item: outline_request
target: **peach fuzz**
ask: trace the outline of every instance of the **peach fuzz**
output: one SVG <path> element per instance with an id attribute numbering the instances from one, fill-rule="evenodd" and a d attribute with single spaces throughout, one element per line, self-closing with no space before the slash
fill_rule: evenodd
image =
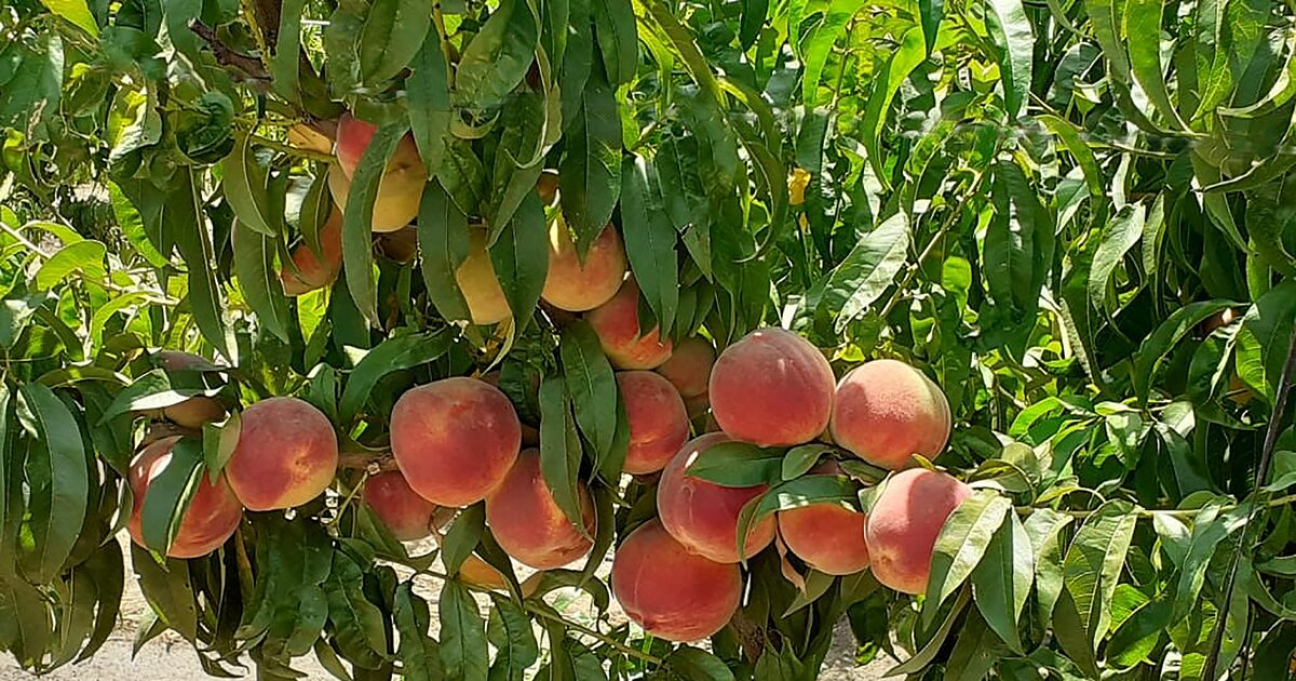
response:
<path id="1" fill-rule="evenodd" d="M 204 424 L 218 422 L 224 420 L 227 412 L 224 406 L 219 400 L 204 396 L 195 396 L 177 404 L 164 408 L 163 415 L 172 422 L 184 428 L 200 429 Z"/>
<path id="2" fill-rule="evenodd" d="M 639 290 L 633 279 L 627 279 L 616 294 L 604 304 L 586 313 L 585 318 L 598 336 L 602 349 L 615 368 L 627 370 L 644 370 L 656 368 L 668 360 L 672 351 L 672 341 L 668 338 L 661 340 L 658 327 L 641 336 L 638 316 Z"/>
<path id="3" fill-rule="evenodd" d="M 699 337 L 690 337 L 683 340 L 674 346 L 671 357 L 655 370 L 671 383 L 686 400 L 707 395 L 710 375 L 716 359 L 715 349 L 707 339 Z"/>
<path id="4" fill-rule="evenodd" d="M 531 449 L 522 452 L 501 485 L 486 500 L 485 508 L 487 524 L 502 549 L 513 558 L 526 565 L 539 570 L 547 570 L 562 567 L 586 555 L 592 548 L 596 519 L 591 497 L 583 484 L 578 485 L 578 496 L 585 533 L 573 525 L 559 507 L 543 478 L 538 450 Z"/>
<path id="5" fill-rule="evenodd" d="M 286 295 L 295 296 L 330 285 L 337 278 L 342 266 L 342 247 L 341 238 L 342 216 L 338 208 L 334 206 L 325 224 L 320 227 L 319 237 L 322 259 L 304 243 L 298 245 L 292 252 L 292 264 L 283 266 L 280 271 L 280 279 Z"/>
<path id="6" fill-rule="evenodd" d="M 323 493 L 335 477 L 339 457 L 337 437 L 332 425 L 324 414 L 306 401 L 290 397 L 277 397 L 255 403 L 242 412 L 240 438 L 225 471 L 231 487 L 245 507 L 256 512 L 292 508 L 306 503 Z"/>
<path id="7" fill-rule="evenodd" d="M 713 561 L 724 563 L 739 563 L 737 536 L 739 516 L 744 505 L 768 489 L 765 485 L 739 488 L 722 486 L 687 474 L 687 469 L 706 449 L 731 439 L 720 433 L 712 433 L 696 438 L 685 445 L 663 470 L 657 489 L 658 514 L 664 527 L 673 537 L 690 551 Z M 771 515 L 750 527 L 745 545 L 745 557 L 749 558 L 768 546 L 774 539 L 776 528 L 775 518 Z"/>
<path id="8" fill-rule="evenodd" d="M 469 309 L 472 324 L 483 325 L 499 323 L 510 317 L 511 313 L 508 303 L 494 269 L 487 245 L 487 235 L 485 227 L 471 227 L 469 234 L 469 254 L 455 272 L 455 277 L 461 293 Z"/>
<path id="9" fill-rule="evenodd" d="M 424 538 L 431 534 L 433 518 L 437 508 L 414 491 L 399 471 L 386 471 L 370 477 L 365 484 L 362 497 L 365 503 L 396 538 L 402 541 L 412 541 Z"/>
<path id="10" fill-rule="evenodd" d="M 655 373 L 646 371 L 629 371 L 616 373 L 616 379 L 625 407 L 629 426 L 630 440 L 624 467 L 626 473 L 638 475 L 656 472 L 665 467 L 689 438 L 689 421 L 684 403 L 675 389 L 667 380 Z"/>
<path id="11" fill-rule="evenodd" d="M 219 548 L 237 529 L 242 517 L 242 506 L 222 475 L 213 484 L 205 470 L 181 520 L 177 533 L 166 555 L 172 558 L 188 559 L 207 555 Z M 134 496 L 134 503 L 127 527 L 133 542 L 142 547 L 148 548 L 144 542 L 142 526 L 142 514 L 150 482 L 164 471 L 170 462 L 172 449 L 181 438 L 171 437 L 155 441 L 139 453 L 131 463 L 128 474 L 128 481 Z"/>
<path id="12" fill-rule="evenodd" d="M 632 532 L 616 550 L 610 577 L 610 585 L 615 597 L 628 617 L 653 636 L 676 642 L 698 641 L 717 633 L 729 622 L 739 606 L 743 587 L 741 574 L 737 565 L 714 562 L 689 551 L 669 534 L 659 521 L 649 521 Z"/>
<path id="13" fill-rule="evenodd" d="M 832 409 L 834 377 L 829 363 L 820 351 L 800 336 L 780 328 L 767 328 L 753 332 L 724 350 L 712 369 L 708 391 L 714 417 L 722 430 L 733 438 L 763 446 L 791 446 L 811 441 L 821 434 L 828 424 Z"/>
<path id="14" fill-rule="evenodd" d="M 913 463 L 912 454 L 919 454 L 933 461 L 941 453 L 950 435 L 951 417 L 949 405 L 942 391 L 920 371 L 902 362 L 894 360 L 874 360 L 849 371 L 837 385 L 830 430 L 832 438 L 836 443 L 869 463 L 894 470 L 905 468 Z"/>
<path id="15" fill-rule="evenodd" d="M 865 527 L 865 539 L 870 553 L 872 573 L 880 583 L 897 591 L 916 595 L 926 592 L 934 546 L 946 520 L 962 502 L 974 494 L 970 487 L 948 474 L 923 468 L 914 468 L 894 474 L 885 482 L 886 486 L 869 514 Z"/>
<path id="16" fill-rule="evenodd" d="M 399 468 L 414 491 L 437 506 L 464 507 L 482 500 L 501 484 L 518 457 L 521 437 L 520 422 L 511 402 L 500 390 L 482 381 L 466 377 L 453 377 L 408 390 L 398 399 L 393 409 L 390 425 L 392 452 Z"/>
<path id="17" fill-rule="evenodd" d="M 583 260 L 579 257 L 565 220 L 559 214 L 549 225 L 549 259 L 548 272 L 542 292 L 542 299 L 557 309 L 576 312 L 588 311 L 605 303 L 617 293 L 624 279 L 627 267 L 626 254 L 620 237 L 612 225 L 608 224 L 590 246 Z"/>
<path id="18" fill-rule="evenodd" d="M 847 575 L 856 573 L 868 567 L 870 560 L 865 535 L 866 514 L 834 503 L 818 503 L 778 512 L 778 524 L 781 537 L 791 551 L 812 568 L 829 575 Z M 825 463 L 815 468 L 813 474 L 828 475 L 841 474 L 840 468 L 834 463 Z"/>

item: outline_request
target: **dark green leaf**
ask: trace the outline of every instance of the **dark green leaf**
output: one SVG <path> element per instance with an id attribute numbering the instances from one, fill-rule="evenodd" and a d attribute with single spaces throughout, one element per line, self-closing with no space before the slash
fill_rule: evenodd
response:
<path id="1" fill-rule="evenodd" d="M 233 364 L 237 364 L 237 356 L 232 353 L 236 347 L 229 336 L 223 313 L 226 308 L 216 276 L 217 271 L 215 250 L 202 204 L 199 185 L 193 170 L 187 169 L 174 176 L 173 191 L 168 195 L 164 212 L 164 218 L 169 229 L 175 236 L 175 242 L 188 269 L 188 299 L 190 308 L 200 330 L 208 342 Z"/>
<path id="2" fill-rule="evenodd" d="M 423 278 L 431 301 L 443 318 L 449 321 L 466 321 L 471 318 L 454 274 L 469 254 L 470 246 L 467 218 L 450 199 L 437 179 L 432 179 L 423 194 L 417 228 Z"/>
<path id="3" fill-rule="evenodd" d="M 975 602 L 987 625 L 1005 642 L 1017 652 L 1023 652 L 1018 629 L 1019 621 L 1034 580 L 1035 560 L 1029 536 L 1015 512 L 1009 511 L 1005 522 L 997 529 L 988 546 L 983 560 L 973 571 L 971 577 Z"/>
<path id="4" fill-rule="evenodd" d="M 410 64 L 411 75 L 406 79 L 406 89 L 411 130 L 420 155 L 426 167 L 429 177 L 435 176 L 440 170 L 445 151 L 445 138 L 448 133 L 452 114 L 450 98 L 446 57 L 438 31 L 433 30 L 427 32 L 423 45 Z"/>
<path id="5" fill-rule="evenodd" d="M 60 573 L 81 532 L 89 497 L 89 477 L 87 457 L 78 424 L 73 414 L 52 390 L 42 384 L 28 383 L 20 387 L 20 407 L 29 414 L 39 439 L 36 445 L 44 450 L 44 456 L 29 459 L 28 466 L 46 463 L 49 469 L 38 472 L 41 478 L 48 480 L 49 508 L 47 513 L 33 517 L 36 547 L 34 579 L 41 583 L 50 583 Z"/>
<path id="6" fill-rule="evenodd" d="M 526 194 L 516 212 L 504 227 L 497 240 L 490 248 L 490 257 L 499 282 L 519 329 L 524 328 L 539 301 L 544 286 L 549 264 L 548 235 L 543 207 L 537 192 L 531 191 Z"/>
<path id="7" fill-rule="evenodd" d="M 567 393 L 567 386 L 561 377 L 547 376 L 541 381 L 540 392 L 541 421 L 540 426 L 540 461 L 542 474 L 546 485 L 558 506 L 573 526 L 583 534 L 587 531 L 582 517 L 578 481 L 582 450 L 572 414 L 572 405 Z"/>
<path id="8" fill-rule="evenodd" d="M 615 85 L 627 83 L 633 79 L 639 64 L 636 22 L 630 0 L 591 0 L 592 4 L 591 9 L 595 25 L 597 42 L 601 50 L 605 72 L 610 82 Z"/>
<path id="9" fill-rule="evenodd" d="M 1114 500 L 1103 504 L 1088 517 L 1067 550 L 1064 566 L 1065 589 L 1093 648 L 1107 635 L 1111 620 L 1111 603 L 1133 536 L 1137 519 L 1137 508 L 1125 501 Z"/>
<path id="10" fill-rule="evenodd" d="M 441 628 L 441 642 L 440 651 L 445 670 L 446 678 L 468 681 L 486 681 L 488 673 L 488 649 L 485 627 L 476 603 L 468 589 L 457 580 L 450 580 L 444 583 L 440 596 L 438 611 Z"/>
<path id="11" fill-rule="evenodd" d="M 621 191 L 621 123 L 613 93 L 600 71 L 596 69 L 585 87 L 581 106 L 564 137 L 566 150 L 559 167 L 561 201 L 564 217 L 573 230 L 578 253 L 584 254 L 609 221 Z"/>
<path id="12" fill-rule="evenodd" d="M 252 148 L 252 135 L 242 135 L 236 139 L 233 153 L 222 162 L 223 181 L 222 185 L 227 200 L 241 224 L 254 231 L 269 237 L 277 237 L 282 230 L 282 217 L 271 214 L 268 187 L 268 171 Z"/>
<path id="13" fill-rule="evenodd" d="M 372 325 L 378 325 L 377 293 L 373 270 L 372 231 L 373 210 L 380 182 L 388 163 L 400 140 L 407 130 L 407 122 L 400 121 L 379 126 L 354 172 L 346 204 L 344 208 L 342 233 L 343 259 L 347 288 L 359 312 Z"/>
<path id="14" fill-rule="evenodd" d="M 576 322 L 564 329 L 559 346 L 566 386 L 574 407 L 576 421 L 585 437 L 595 446 L 596 455 L 600 456 L 610 449 L 616 432 L 618 394 L 613 370 L 605 355 L 593 330 L 586 322 Z"/>
<path id="15" fill-rule="evenodd" d="M 368 400 L 374 388 L 383 377 L 393 372 L 412 368 L 439 358 L 449 350 L 452 340 L 451 334 L 445 331 L 396 337 L 384 341 L 364 355 L 355 366 L 346 382 L 339 405 L 339 414 L 343 422 L 348 422 L 358 414 Z"/>
<path id="16" fill-rule="evenodd" d="M 748 487 L 780 481 L 785 450 L 781 448 L 763 448 L 746 442 L 721 442 L 701 451 L 689 465 L 686 471 L 688 475 L 728 487 Z"/>
<path id="17" fill-rule="evenodd" d="M 522 81 L 533 61 L 540 36 L 538 18 L 527 0 L 503 0 L 464 49 L 457 68 L 455 80 L 456 93 L 467 107 L 480 109 L 493 108 L 503 103 L 505 97 Z"/>
<path id="18" fill-rule="evenodd" d="M 399 74 L 411 61 L 424 44 L 431 25 L 431 15 L 425 3 L 418 0 L 373 0 L 368 9 L 358 41 L 359 63 L 362 81 L 366 85 L 377 86 Z"/>
<path id="19" fill-rule="evenodd" d="M 289 321 L 287 300 L 282 286 L 274 268 L 275 240 L 245 227 L 242 222 L 234 222 L 232 242 L 235 272 L 245 298 L 262 325 L 285 342 L 289 340 L 288 329 Z"/>
<path id="20" fill-rule="evenodd" d="M 923 605 L 924 622 L 931 623 L 942 604 L 962 586 L 982 560 L 994 535 L 1012 509 L 1011 500 L 991 490 L 980 490 L 970 498 L 961 503 L 946 520 L 936 541 L 931 560 L 931 570 L 926 591 L 927 597 Z"/>
<path id="21" fill-rule="evenodd" d="M 653 170 L 641 156 L 625 158 L 621 172 L 621 220 L 626 253 L 636 282 L 658 321 L 661 335 L 667 335 L 674 327 L 679 298 L 678 268 L 675 249 L 676 233 L 663 209 L 661 200 L 653 193 L 650 175 Z"/>

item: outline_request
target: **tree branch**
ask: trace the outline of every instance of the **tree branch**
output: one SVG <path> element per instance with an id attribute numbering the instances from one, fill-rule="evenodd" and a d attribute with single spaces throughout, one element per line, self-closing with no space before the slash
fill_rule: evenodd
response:
<path id="1" fill-rule="evenodd" d="M 269 82 L 270 76 L 260 59 L 240 53 L 226 46 L 217 36 L 215 30 L 199 20 L 195 19 L 189 22 L 189 29 L 205 41 L 216 56 L 218 63 L 235 68 L 242 72 L 246 80 L 261 81 Z"/>

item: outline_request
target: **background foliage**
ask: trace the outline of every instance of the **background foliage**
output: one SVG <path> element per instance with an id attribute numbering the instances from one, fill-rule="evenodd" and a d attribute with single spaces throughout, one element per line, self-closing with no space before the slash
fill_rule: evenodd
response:
<path id="1" fill-rule="evenodd" d="M 1285 176 L 1295 162 L 1296 7 L 1259 0 L 928 1 L 462 0 L 165 0 L 19 0 L 0 9 L 0 288 L 4 383 L 0 401 L 0 647 L 37 671 L 89 657 L 112 629 L 125 577 L 116 533 L 132 500 L 121 479 L 145 424 L 133 416 L 202 392 L 239 403 L 296 392 L 331 415 L 353 457 L 381 450 L 392 401 L 405 387 L 496 365 L 524 420 L 544 427 L 546 413 L 579 430 L 564 475 L 588 479 L 616 536 L 649 513 L 642 483 L 614 493 L 616 413 L 602 408 L 612 373 L 579 324 L 560 332 L 536 304 L 544 272 L 544 210 L 531 190 L 544 167 L 560 172 L 561 211 L 584 245 L 611 219 L 622 229 L 647 317 L 678 338 L 703 330 L 722 347 L 762 323 L 791 326 L 831 352 L 838 367 L 889 355 L 921 365 L 948 393 L 957 427 L 941 464 L 984 489 L 945 526 L 927 599 L 897 598 L 864 577 L 787 579 L 770 551 L 752 562 L 749 602 L 709 648 L 671 647 L 606 622 L 606 586 L 559 572 L 546 585 L 587 589 L 598 610 L 588 625 L 563 620 L 540 595 L 493 594 L 487 621 L 454 571 L 469 552 L 507 568 L 477 513 L 462 513 L 441 556 L 448 570 L 436 614 L 390 564 L 428 572 L 433 556 L 410 557 L 346 496 L 364 469 L 341 475 L 338 495 L 291 518 L 254 516 L 227 549 L 205 560 L 162 562 L 135 548 L 136 575 L 156 615 L 138 643 L 171 628 L 193 643 L 207 671 L 221 676 L 249 658 L 263 678 L 289 678 L 291 658 L 311 653 L 343 678 L 516 678 L 539 664 L 541 678 L 810 678 L 824 657 L 835 621 L 848 616 L 861 660 L 894 651 L 914 678 L 1121 679 L 1286 678 L 1296 643 L 1296 439 L 1285 403 L 1296 302 L 1296 208 Z M 318 240 L 327 154 L 288 145 L 288 127 L 331 120 L 347 108 L 380 124 L 380 141 L 412 130 L 432 178 L 423 196 L 417 246 L 370 237 L 363 201 L 345 212 L 344 277 L 330 289 L 287 300 L 275 278 L 292 242 Z M 478 220 L 491 227 L 491 254 L 517 323 L 463 330 L 452 246 Z M 171 373 L 157 368 L 155 348 L 191 349 L 214 359 L 220 371 Z M 375 144 L 358 169 L 353 194 L 371 196 L 391 145 Z M 596 374 L 604 394 L 531 390 L 532 380 Z M 189 472 L 223 466 L 218 427 Z M 145 509 L 161 528 L 175 516 L 186 480 L 175 480 L 174 504 Z M 256 235 L 230 246 L 235 219 Z M 614 539 L 601 534 L 591 566 Z"/>

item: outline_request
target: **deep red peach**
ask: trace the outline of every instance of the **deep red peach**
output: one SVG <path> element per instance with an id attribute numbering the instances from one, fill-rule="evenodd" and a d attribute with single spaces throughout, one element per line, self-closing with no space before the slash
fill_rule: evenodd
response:
<path id="1" fill-rule="evenodd" d="M 379 520 L 384 523 L 396 538 L 402 541 L 412 541 L 422 539 L 430 535 L 436 506 L 418 495 L 409 485 L 400 471 L 386 471 L 370 477 L 364 485 L 363 500 Z"/>
<path id="2" fill-rule="evenodd" d="M 596 519 L 591 498 L 583 483 L 578 486 L 578 495 L 585 535 L 575 527 L 559 507 L 542 475 L 538 450 L 531 449 L 522 452 L 501 485 L 486 498 L 486 519 L 493 535 L 505 552 L 521 563 L 540 570 L 556 569 L 577 560 L 588 553 L 592 547 Z"/>
<path id="3" fill-rule="evenodd" d="M 641 336 L 638 316 L 639 290 L 633 279 L 627 279 L 615 296 L 602 305 L 586 313 L 585 317 L 599 338 L 604 353 L 616 368 L 628 370 L 643 370 L 656 368 L 670 358 L 673 344 L 669 338 L 661 339 L 657 327 Z"/>
<path id="4" fill-rule="evenodd" d="M 630 433 L 630 442 L 624 466 L 624 472 L 637 475 L 656 472 L 665 467 L 685 443 L 689 435 L 688 415 L 683 401 L 676 390 L 667 380 L 655 373 L 646 371 L 617 372 L 616 377 L 621 396 L 624 401 Z"/>
<path id="5" fill-rule="evenodd" d="M 709 396 L 713 413 L 720 427 L 733 438 L 763 446 L 789 446 L 811 441 L 824 431 L 831 415 L 834 386 L 834 378 L 831 367 L 821 352 L 807 341 L 794 333 L 776 328 L 767 328 L 753 332 L 724 350 L 713 367 L 709 384 Z"/>
<path id="6" fill-rule="evenodd" d="M 920 371 L 897 360 L 874 360 L 857 367 L 845 375 L 837 386 L 830 431 L 834 441 L 869 463 L 894 470 L 911 466 L 913 454 L 920 454 L 932 461 L 941 453 L 950 435 L 951 417 L 949 405 L 942 391 Z"/>
<path id="7" fill-rule="evenodd" d="M 205 471 L 182 518 L 176 535 L 167 553 L 168 557 L 186 559 L 204 556 L 218 549 L 237 529 L 242 517 L 242 506 L 222 474 L 214 484 Z M 153 442 L 136 456 L 129 467 L 128 480 L 135 499 L 127 528 L 132 540 L 139 546 L 148 548 L 144 541 L 142 526 L 142 514 L 150 482 L 164 471 L 172 460 L 172 450 L 181 437 L 170 437 Z"/>
<path id="8" fill-rule="evenodd" d="M 245 507 L 256 512 L 291 508 L 302 505 L 323 493 L 335 478 L 339 457 L 337 436 L 332 425 L 324 414 L 304 400 L 291 397 L 277 397 L 255 403 L 242 412 L 239 440 L 225 471 L 231 487 Z"/>

